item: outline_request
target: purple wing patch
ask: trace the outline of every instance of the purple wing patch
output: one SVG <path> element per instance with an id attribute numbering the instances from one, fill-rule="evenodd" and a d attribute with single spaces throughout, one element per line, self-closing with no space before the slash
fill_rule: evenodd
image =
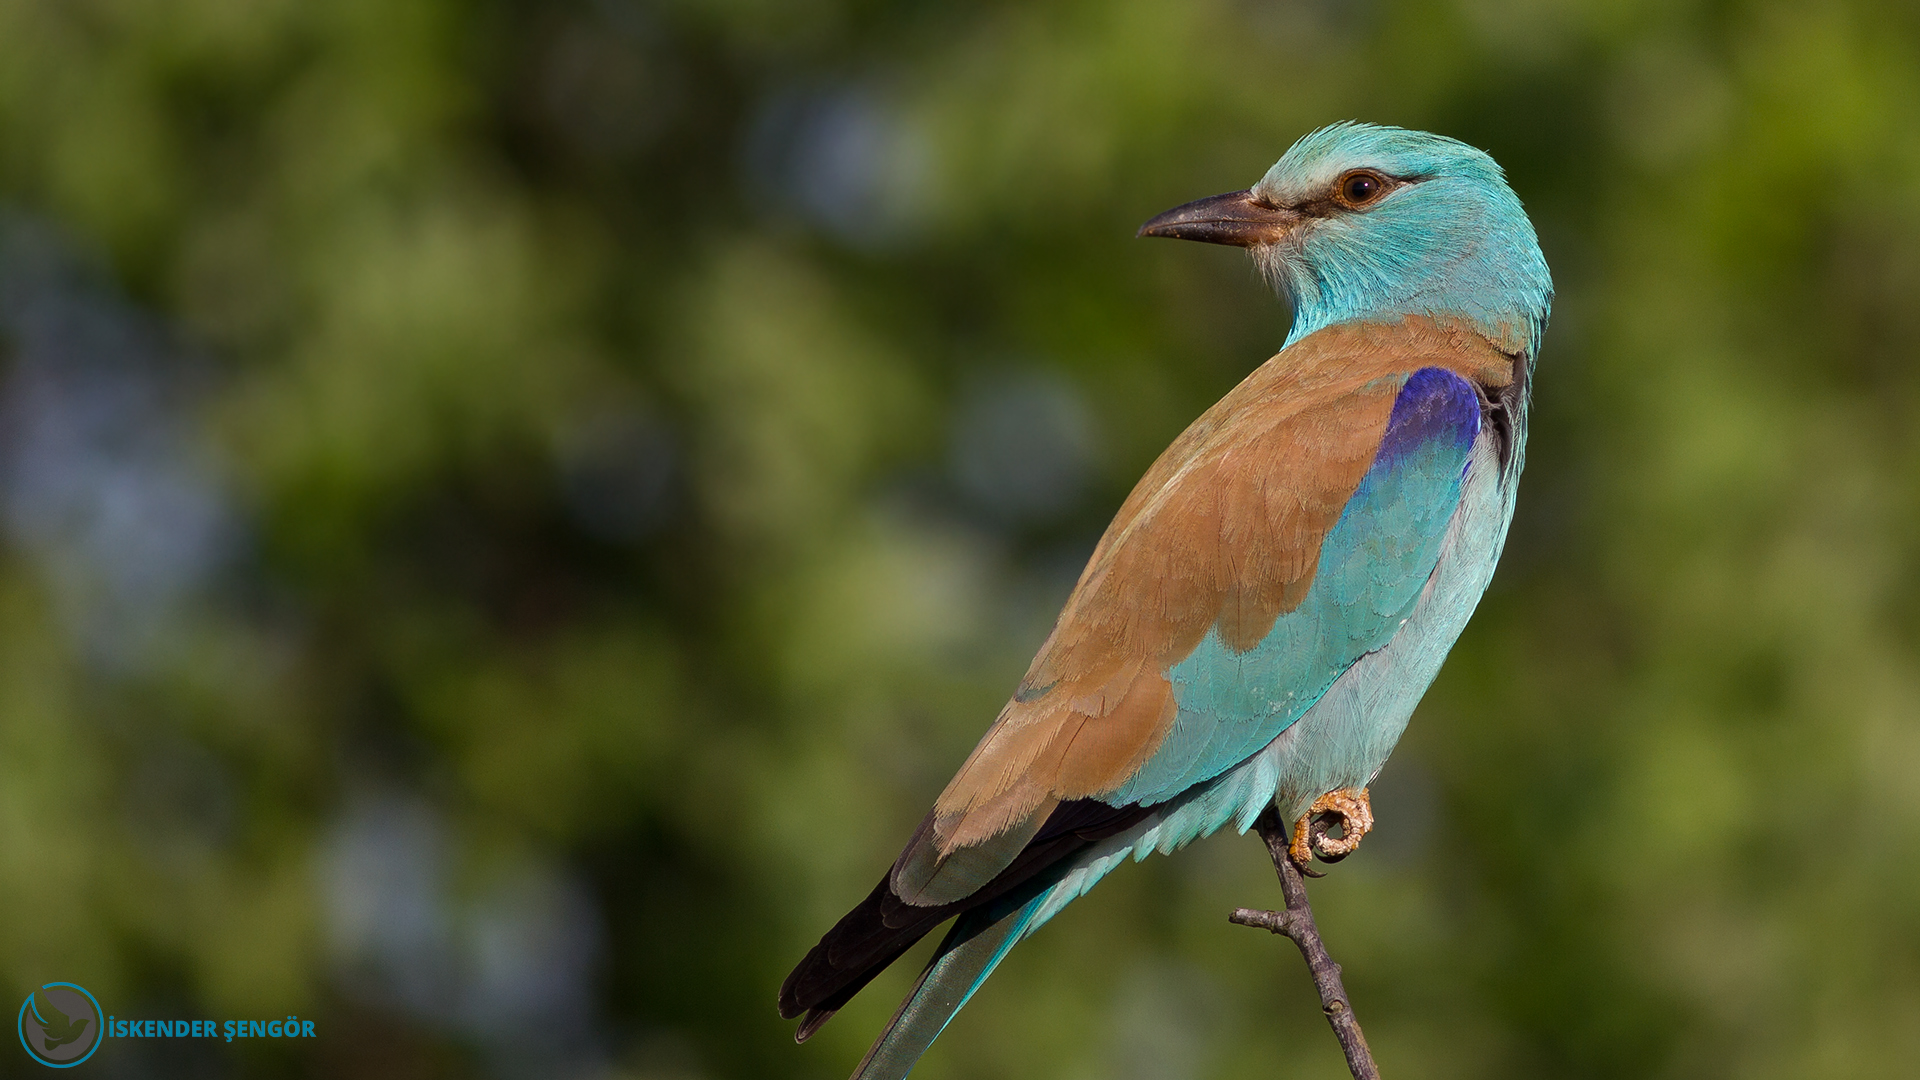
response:
<path id="1" fill-rule="evenodd" d="M 1482 405 L 1478 392 L 1466 379 L 1445 369 L 1431 367 L 1418 370 L 1408 377 L 1395 401 L 1387 428 L 1376 456 L 1376 466 L 1393 464 L 1410 453 L 1433 449 L 1436 444 L 1452 443 L 1456 447 L 1468 446 L 1479 433 Z"/>

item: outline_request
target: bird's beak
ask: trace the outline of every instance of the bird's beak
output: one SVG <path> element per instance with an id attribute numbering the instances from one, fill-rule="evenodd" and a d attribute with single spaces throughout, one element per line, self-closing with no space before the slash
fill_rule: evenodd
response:
<path id="1" fill-rule="evenodd" d="M 1298 224 L 1303 216 L 1294 210 L 1272 206 L 1255 198 L 1251 191 L 1237 191 L 1194 201 L 1165 212 L 1149 220 L 1138 230 L 1137 237 L 1157 236 L 1244 247 L 1252 247 L 1279 241 Z"/>

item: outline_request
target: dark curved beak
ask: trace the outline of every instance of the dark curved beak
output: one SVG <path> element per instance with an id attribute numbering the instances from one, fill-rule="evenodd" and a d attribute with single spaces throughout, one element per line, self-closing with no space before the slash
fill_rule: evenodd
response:
<path id="1" fill-rule="evenodd" d="M 1271 206 L 1255 199 L 1250 191 L 1238 191 L 1197 200 L 1165 212 L 1146 222 L 1137 233 L 1138 237 L 1156 236 L 1244 247 L 1251 247 L 1280 241 L 1299 223 L 1303 215 L 1290 209 Z"/>

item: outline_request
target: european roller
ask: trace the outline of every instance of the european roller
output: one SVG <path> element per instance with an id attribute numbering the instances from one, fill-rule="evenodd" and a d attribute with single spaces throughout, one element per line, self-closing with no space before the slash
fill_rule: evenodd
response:
<path id="1" fill-rule="evenodd" d="M 1523 461 L 1532 371 L 1553 291 L 1532 224 L 1490 156 L 1451 138 L 1391 127 L 1342 122 L 1301 137 L 1251 189 L 1198 200 L 1150 219 L 1139 234 L 1245 247 L 1295 310 L 1284 346 L 1180 435 L 1141 478 L 1103 535 L 1050 634 L 1004 708 L 870 895 L 827 932 L 782 985 L 778 1004 L 803 1042 L 877 974 L 942 922 L 956 920 L 919 980 L 854 1074 L 857 1080 L 900 1079 L 1012 948 L 1126 859 L 1169 852 L 1230 824 L 1244 833 L 1270 805 L 1291 823 L 1295 862 L 1348 853 L 1373 825 L 1367 792 L 1488 585 L 1506 539 Z M 1341 836 L 1313 836 L 1307 823 L 1321 813 L 1339 820 Z"/>

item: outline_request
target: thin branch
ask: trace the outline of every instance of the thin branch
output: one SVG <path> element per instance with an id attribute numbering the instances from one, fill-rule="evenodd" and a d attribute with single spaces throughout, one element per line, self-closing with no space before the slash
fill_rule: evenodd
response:
<path id="1" fill-rule="evenodd" d="M 1284 912 L 1238 908 L 1228 918 L 1235 924 L 1266 929 L 1294 941 L 1307 963 L 1321 999 L 1322 1008 L 1344 1052 L 1353 1080 L 1379 1080 L 1380 1076 L 1343 985 L 1340 966 L 1331 959 L 1319 935 L 1308 899 L 1303 875 L 1288 855 L 1289 831 L 1270 807 L 1255 827 L 1266 844 L 1279 877 L 1285 906 Z"/>

